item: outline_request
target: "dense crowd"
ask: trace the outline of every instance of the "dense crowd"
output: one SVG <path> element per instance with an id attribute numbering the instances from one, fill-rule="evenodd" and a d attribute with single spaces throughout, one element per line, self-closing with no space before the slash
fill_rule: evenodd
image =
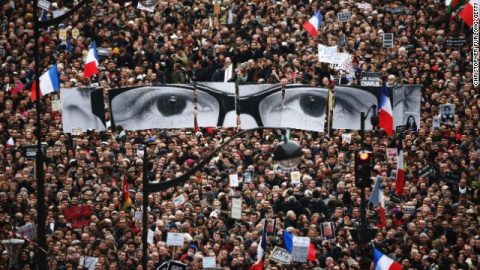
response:
<path id="1" fill-rule="evenodd" d="M 278 130 L 256 131 L 234 140 L 184 184 L 149 196 L 148 224 L 155 237 L 149 247 L 148 269 L 155 269 L 168 260 L 185 262 L 189 269 L 202 269 L 202 257 L 216 257 L 217 267 L 224 269 L 247 269 L 255 262 L 265 219 L 276 219 L 278 235 L 267 242 L 264 269 L 371 269 L 371 247 L 375 247 L 408 269 L 478 269 L 480 251 L 479 210 L 480 194 L 478 169 L 480 165 L 479 96 L 472 79 L 471 31 L 458 17 L 448 18 L 443 2 L 430 0 L 370 1 L 371 8 L 360 8 L 352 1 L 253 1 L 223 0 L 217 17 L 211 0 L 159 1 L 153 12 L 136 9 L 137 4 L 120 0 L 100 0 L 89 3 L 67 21 L 40 31 L 40 65 L 43 73 L 54 64 L 58 64 L 62 88 L 81 87 L 97 84 L 105 89 L 148 84 L 187 83 L 194 81 L 223 81 L 228 65 L 235 65 L 232 80 L 238 83 L 298 83 L 328 87 L 339 75 L 341 84 L 358 85 L 362 72 L 382 72 L 390 85 L 422 84 L 421 117 L 417 132 L 407 132 L 404 139 L 405 189 L 400 201 L 394 200 L 396 163 L 387 161 L 386 150 L 398 146 L 399 136 L 387 136 L 380 130 L 368 132 L 363 143 L 356 131 L 332 130 L 324 133 L 293 130 L 290 138 L 302 146 L 304 155 L 300 166 L 301 184 L 292 184 L 290 172 L 274 165 L 270 154 L 285 134 Z M 193 129 L 128 131 L 88 131 L 77 137 L 62 131 L 62 111 L 53 110 L 52 105 L 59 93 L 42 98 L 42 141 L 47 143 L 45 169 L 47 213 L 37 213 L 34 161 L 26 161 L 24 145 L 36 143 L 38 135 L 35 124 L 36 106 L 29 98 L 34 75 L 33 4 L 22 1 L 2 1 L 0 33 L 0 225 L 3 240 L 12 236 L 7 232 L 35 221 L 38 215 L 47 215 L 47 250 L 49 267 L 53 269 L 87 269 L 83 256 L 99 258 L 92 269 L 141 269 L 141 219 L 135 219 L 135 212 L 141 209 L 143 166 L 147 166 L 150 181 L 164 181 L 182 174 L 237 132 L 235 128 L 202 128 L 197 134 Z M 360 190 L 355 185 L 353 152 L 363 147 L 375 153 L 375 167 L 372 174 L 381 185 L 387 204 L 387 225 L 374 233 L 368 247 L 358 246 L 360 210 Z M 285 247 L 281 234 L 285 231 L 310 238 L 315 247 L 316 261 L 283 265 L 268 259 L 274 246 Z M 340 74 L 327 64 L 318 62 L 317 45 L 339 45 L 340 36 L 346 44 L 340 51 L 351 53 L 355 74 Z M 91 205 L 93 212 L 87 227 L 73 227 L 67 222 L 64 209 L 73 205 Z M 92 40 L 99 49 L 99 73 L 90 79 L 83 79 L 84 60 Z M 30 241 L 22 248 L 17 269 L 35 269 L 38 257 L 35 242 Z M 439 114 L 439 104 L 455 105 L 454 124 L 433 128 L 432 119 Z M 301 27 L 318 9 L 322 12 L 322 23 L 318 37 L 311 36 Z M 237 172 L 241 181 L 246 170 L 253 170 L 253 181 L 234 188 L 229 187 L 229 174 Z M 185 233 L 185 245 L 174 249 L 165 244 L 168 232 Z M 47 20 L 60 10 L 68 10 L 79 1 L 55 1 L 47 12 Z M 233 197 L 243 198 L 242 219 L 231 219 L 231 201 Z M 132 206 L 122 209 L 122 181 L 127 181 Z M 12 255 L 0 244 L 0 269 L 7 269 Z M 381 39 L 384 33 L 394 33 L 394 48 L 384 50 Z M 327 240 L 322 234 L 321 225 L 332 221 L 335 237 Z M 445 41 L 451 37 L 467 38 L 464 46 L 447 48 Z M 370 205 L 367 214 L 373 228 L 378 219 L 378 209 Z M 147 165 L 137 154 L 138 144 L 147 144 Z M 351 11 L 352 21 L 338 23 L 337 13 Z M 420 178 L 417 171 L 429 164 L 435 170 L 430 174 Z M 460 174 L 458 184 L 444 181 L 448 173 Z M 172 200 L 181 194 L 186 198 L 185 203 L 176 206 Z M 341 136 L 352 133 L 352 143 L 345 142 Z M 404 206 L 414 206 L 414 213 L 403 213 Z M 385 7 L 404 7 L 403 11 L 395 13 Z M 60 39 L 61 30 L 65 30 L 69 41 Z M 373 189 L 366 188 L 367 201 Z"/>

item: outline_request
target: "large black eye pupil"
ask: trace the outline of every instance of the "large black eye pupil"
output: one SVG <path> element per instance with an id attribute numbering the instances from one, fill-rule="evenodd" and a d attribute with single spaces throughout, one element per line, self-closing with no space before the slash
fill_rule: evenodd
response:
<path id="1" fill-rule="evenodd" d="M 168 116 L 177 115 L 182 113 L 186 106 L 186 100 L 183 98 L 178 98 L 175 96 L 171 96 L 168 98 L 164 99 L 160 99 L 157 104 L 159 110 L 164 116 Z"/>
<path id="2" fill-rule="evenodd" d="M 303 112 L 309 115 L 314 117 L 318 117 L 322 116 L 323 113 L 325 108 L 325 102 L 323 98 L 317 97 L 310 95 L 302 95 L 300 98 L 300 105 Z"/>

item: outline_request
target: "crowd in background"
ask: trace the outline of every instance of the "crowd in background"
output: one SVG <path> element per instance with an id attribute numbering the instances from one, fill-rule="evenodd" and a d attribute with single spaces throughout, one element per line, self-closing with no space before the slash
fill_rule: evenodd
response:
<path id="1" fill-rule="evenodd" d="M 62 89 L 97 84 L 105 89 L 149 84 L 188 83 L 195 81 L 222 81 L 229 65 L 235 66 L 232 81 L 239 83 L 298 83 L 328 87 L 336 77 L 341 84 L 360 85 L 361 72 L 380 72 L 387 77 L 389 85 L 422 84 L 421 117 L 417 132 L 407 132 L 403 141 L 404 152 L 405 186 L 401 202 L 390 200 L 395 192 L 396 163 L 387 161 L 386 150 L 398 146 L 399 136 L 386 136 L 382 130 L 367 132 L 364 142 L 354 130 L 330 130 L 324 133 L 293 130 L 290 138 L 301 145 L 305 153 L 298 169 L 301 173 L 301 184 L 292 184 L 290 172 L 276 167 L 271 158 L 272 151 L 285 135 L 277 130 L 257 131 L 236 139 L 184 184 L 149 196 L 148 224 L 154 234 L 153 244 L 149 245 L 148 269 L 155 269 L 165 261 L 174 260 L 186 263 L 190 269 L 202 269 L 202 257 L 216 256 L 217 266 L 223 269 L 248 269 L 255 261 L 265 218 L 277 220 L 278 237 L 266 246 L 265 269 L 370 269 L 369 248 L 360 247 L 354 229 L 359 228 L 360 208 L 360 190 L 354 185 L 354 149 L 367 148 L 375 153 L 374 178 L 380 180 L 387 207 L 387 224 L 373 235 L 369 247 L 375 247 L 408 269 L 478 269 L 480 252 L 479 189 L 480 144 L 478 87 L 473 87 L 471 40 L 473 32 L 457 17 L 447 18 L 443 2 L 434 0 L 372 1 L 369 9 L 360 8 L 352 1 L 303 1 L 297 0 L 221 1 L 219 16 L 215 15 L 212 0 L 159 1 L 153 12 L 136 9 L 137 2 L 97 0 L 89 3 L 67 21 L 42 30 L 39 41 L 41 74 L 57 62 Z M 148 176 L 151 181 L 166 181 L 184 173 L 237 132 L 235 128 L 194 129 L 127 131 L 88 131 L 77 137 L 62 131 L 62 111 L 53 111 L 52 104 L 58 93 L 42 98 L 42 141 L 47 143 L 44 166 L 47 213 L 36 213 L 36 188 L 34 162 L 26 160 L 24 145 L 35 144 L 38 136 L 35 124 L 36 106 L 29 98 L 34 75 L 33 3 L 21 1 L 3 1 L 0 10 L 0 225 L 3 239 L 9 237 L 8 231 L 36 221 L 38 214 L 47 215 L 47 255 L 51 269 L 87 269 L 79 258 L 86 256 L 99 258 L 94 269 L 141 269 L 141 220 L 135 219 L 135 212 L 141 209 L 143 166 L 147 166 Z M 310 238 L 316 249 L 316 261 L 283 265 L 270 260 L 268 255 L 275 246 L 284 247 L 282 231 Z M 318 61 L 317 45 L 337 46 L 342 35 L 346 45 L 338 50 L 351 53 L 355 74 L 347 76 Z M 65 218 L 64 208 L 74 205 L 91 205 L 93 212 L 88 227 L 71 227 Z M 99 73 L 90 79 L 83 77 L 84 62 L 91 41 L 104 50 L 99 55 Z M 35 242 L 27 242 L 20 253 L 18 269 L 35 269 L 37 254 Z M 455 116 L 453 125 L 432 126 L 433 117 L 439 114 L 439 104 L 454 104 Z M 319 36 L 313 37 L 301 27 L 317 10 L 321 9 L 322 21 Z M 253 170 L 253 181 L 232 189 L 229 185 L 229 173 L 238 173 L 241 181 L 245 170 Z M 175 249 L 165 244 L 168 232 L 185 232 L 185 245 Z M 242 220 L 231 219 L 231 197 L 243 198 Z M 54 11 L 69 9 L 79 1 L 55 1 L 47 12 L 47 19 L 53 18 Z M 129 195 L 133 203 L 128 209 L 122 209 L 122 181 L 128 181 Z M 326 222 L 333 222 L 336 237 L 325 240 L 319 227 Z M 0 244 L 0 269 L 8 269 L 10 254 Z M 383 49 L 382 33 L 394 33 L 394 48 Z M 465 46 L 446 47 L 447 38 L 466 38 Z M 137 151 L 138 144 L 147 144 L 148 163 L 144 164 Z M 351 11 L 352 21 L 339 23 L 337 13 Z M 447 173 L 461 175 L 457 185 L 444 181 Z M 419 178 L 418 170 L 430 164 L 435 172 Z M 367 213 L 370 220 L 379 219 L 376 207 L 370 206 Z M 187 201 L 177 207 L 172 200 L 182 194 Z M 352 134 L 352 143 L 346 143 L 341 137 L 348 132 Z M 387 7 L 405 7 L 401 13 L 391 13 Z M 414 213 L 403 213 L 403 206 L 415 206 Z M 68 41 L 59 39 L 61 30 L 66 30 Z M 366 188 L 367 200 L 372 188 Z"/>

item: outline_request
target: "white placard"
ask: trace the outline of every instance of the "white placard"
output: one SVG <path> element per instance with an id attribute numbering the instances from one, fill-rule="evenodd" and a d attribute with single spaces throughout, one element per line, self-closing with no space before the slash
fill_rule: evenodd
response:
<path id="1" fill-rule="evenodd" d="M 342 142 L 345 143 L 350 144 L 351 142 L 351 134 L 349 133 L 347 134 L 342 134 Z"/>
<path id="2" fill-rule="evenodd" d="M 212 257 L 214 256 L 210 257 L 203 257 L 203 268 L 216 268 L 216 257 Z"/>
<path id="3" fill-rule="evenodd" d="M 37 5 L 39 7 L 45 10 L 49 10 L 50 8 L 51 3 L 49 1 L 43 0 L 38 0 Z"/>
<path id="4" fill-rule="evenodd" d="M 135 211 L 135 220 L 142 220 L 143 215 L 142 211 Z"/>
<path id="5" fill-rule="evenodd" d="M 62 106 L 61 101 L 60 99 L 54 99 L 56 100 L 52 100 L 51 105 L 52 103 L 52 110 L 55 111 L 60 111 L 62 110 Z"/>
<path id="6" fill-rule="evenodd" d="M 155 8 L 155 7 L 158 3 L 158 0 L 157 1 L 153 0 L 146 0 L 144 1 L 138 1 L 137 9 L 145 10 L 146 11 L 150 12 L 154 12 Z"/>
<path id="7" fill-rule="evenodd" d="M 306 237 L 301 237 L 293 236 L 293 240 L 292 255 L 291 259 L 292 261 L 301 262 L 307 262 L 310 244 L 310 238 Z"/>
<path id="8" fill-rule="evenodd" d="M 360 9 L 369 9 L 371 8 L 371 4 L 369 3 L 356 3 L 357 7 Z"/>
<path id="9" fill-rule="evenodd" d="M 183 246 L 184 242 L 184 234 L 182 233 L 172 233 L 168 232 L 167 237 L 167 246 Z"/>
<path id="10" fill-rule="evenodd" d="M 402 212 L 406 215 L 411 215 L 415 213 L 415 206 L 408 206 L 404 205 L 406 206 L 402 206 Z"/>
<path id="11" fill-rule="evenodd" d="M 325 46 L 321 44 L 319 44 L 318 47 L 318 54 L 319 62 L 332 63 L 334 62 L 335 56 L 337 52 L 337 46 Z"/>
<path id="12" fill-rule="evenodd" d="M 238 187 L 239 185 L 238 174 L 234 173 L 233 174 L 229 174 L 229 183 L 230 187 Z"/>
<path id="13" fill-rule="evenodd" d="M 153 244 L 154 242 L 154 238 L 155 232 L 150 229 L 148 229 L 147 241 L 149 244 Z"/>
<path id="14" fill-rule="evenodd" d="M 291 173 L 291 178 L 292 184 L 300 184 L 300 172 L 298 171 L 294 171 L 292 172 Z"/>
<path id="15" fill-rule="evenodd" d="M 232 201 L 231 218 L 236 219 L 241 219 L 242 217 L 242 199 L 240 198 L 233 198 Z"/>
<path id="16" fill-rule="evenodd" d="M 174 202 L 175 207 L 177 207 L 184 204 L 186 201 L 184 195 L 180 195 L 178 196 L 173 199 L 173 204 Z"/>

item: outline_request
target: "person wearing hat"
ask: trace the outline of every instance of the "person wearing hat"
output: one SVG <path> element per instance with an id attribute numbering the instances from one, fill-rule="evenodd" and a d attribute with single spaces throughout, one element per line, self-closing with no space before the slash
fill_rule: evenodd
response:
<path id="1" fill-rule="evenodd" d="M 208 206 L 213 208 L 216 197 L 215 193 L 211 190 L 208 191 L 207 191 L 205 199 L 201 200 L 200 204 L 201 202 L 202 209 Z"/>

